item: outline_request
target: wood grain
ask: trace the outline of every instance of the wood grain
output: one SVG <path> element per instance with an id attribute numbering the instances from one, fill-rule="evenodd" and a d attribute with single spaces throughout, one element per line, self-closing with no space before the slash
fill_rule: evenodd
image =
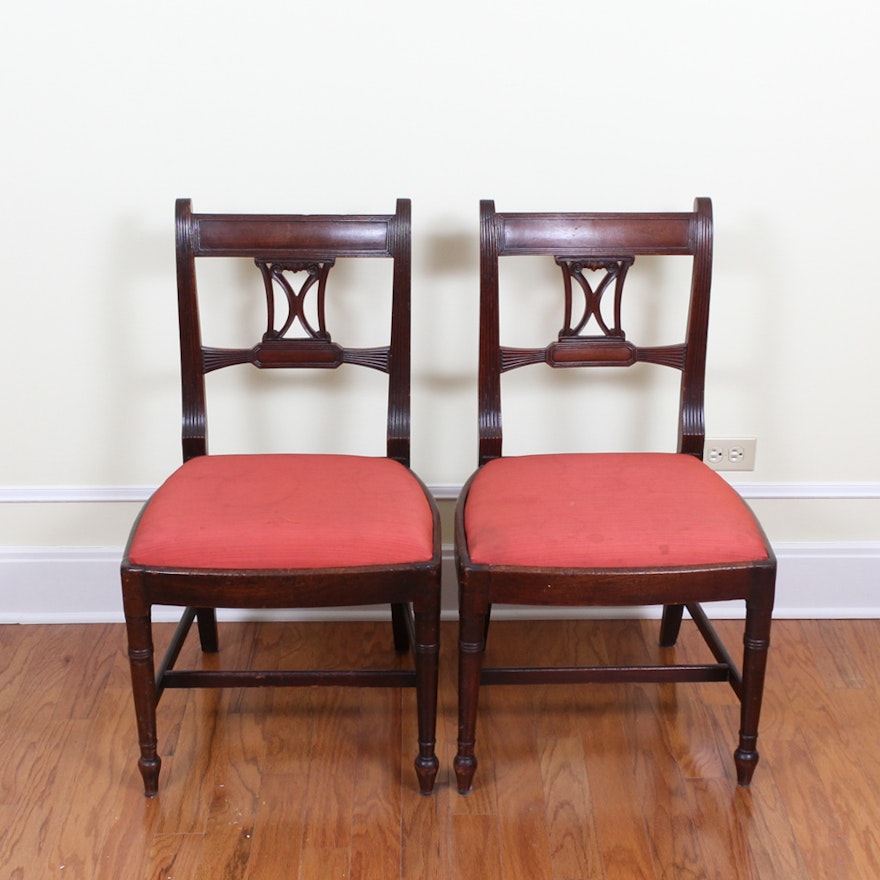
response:
<path id="1" fill-rule="evenodd" d="M 0 707 L 3 711 L 0 759 L 0 866 L 13 880 L 197 877 L 243 878 L 455 878 L 459 880 L 614 880 L 690 878 L 717 880 L 823 880 L 830 876 L 858 880 L 880 876 L 880 764 L 876 732 L 880 727 L 880 621 L 776 621 L 768 678 L 761 761 L 750 789 L 737 788 L 731 761 L 738 717 L 735 698 L 724 684 L 486 687 L 478 732 L 480 771 L 471 796 L 458 796 L 450 770 L 456 732 L 455 627 L 444 624 L 438 740 L 442 765 L 433 797 L 418 795 L 410 765 L 415 716 L 412 690 L 326 689 L 168 693 L 160 709 L 167 777 L 157 800 L 144 799 L 136 766 L 137 748 L 121 625 L 0 627 Z M 656 652 L 657 621 L 495 622 L 490 649 L 509 662 L 543 642 L 553 663 L 623 653 L 636 659 Z M 378 655 L 391 650 L 387 624 L 223 625 L 223 650 L 260 658 L 260 664 L 308 662 L 338 645 L 340 665 L 358 651 Z M 686 621 L 675 657 L 686 661 L 699 649 Z M 718 628 L 733 634 L 738 624 L 721 621 Z"/>

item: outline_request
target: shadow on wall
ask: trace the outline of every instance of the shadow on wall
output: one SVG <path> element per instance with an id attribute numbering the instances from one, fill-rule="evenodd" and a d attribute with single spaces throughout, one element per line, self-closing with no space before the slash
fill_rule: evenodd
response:
<path id="1" fill-rule="evenodd" d="M 128 215 L 115 224 L 104 276 L 99 279 L 106 323 L 103 334 L 104 382 L 100 420 L 94 425 L 94 450 L 107 484 L 152 483 L 180 461 L 180 402 L 173 222 L 161 231 L 144 227 L 140 219 Z M 477 429 L 476 387 L 479 307 L 479 248 L 478 229 L 444 228 L 417 237 L 413 244 L 413 465 L 428 482 L 454 484 L 463 481 L 476 463 Z M 383 452 L 385 384 L 381 373 L 346 367 L 316 374 L 259 370 L 245 365 L 208 375 L 212 451 L 323 450 L 379 454 Z M 582 448 L 674 448 L 674 427 L 665 396 L 677 393 L 677 372 L 641 365 L 629 370 L 553 370 L 541 367 L 504 374 L 505 451 L 509 454 Z M 709 350 L 708 411 L 711 417 L 713 394 L 747 394 L 750 349 L 760 344 L 753 336 L 773 322 L 742 319 L 752 332 L 746 351 L 732 345 L 725 319 L 740 283 L 767 290 L 772 275 L 739 277 L 749 262 L 729 257 L 755 245 L 753 226 L 744 238 L 729 230 L 719 236 Z M 205 344 L 252 346 L 266 328 L 265 296 L 260 275 L 250 261 L 217 259 L 199 262 Z M 328 328 L 335 339 L 365 346 L 386 342 L 391 263 L 383 260 L 339 260 L 328 281 Z M 545 345 L 554 339 L 563 321 L 562 275 L 551 258 L 517 258 L 502 262 L 503 297 L 511 309 L 502 312 L 503 335 L 510 344 Z M 641 257 L 631 271 L 624 296 L 622 324 L 629 338 L 641 344 L 667 344 L 683 338 L 670 316 L 684 326 L 687 285 L 658 262 Z M 584 392 L 575 406 L 571 401 L 578 389 Z M 737 387 L 724 391 L 734 376 Z"/>
<path id="2" fill-rule="evenodd" d="M 99 250 L 107 256 L 104 274 L 94 280 L 100 288 L 101 310 L 105 323 L 102 334 L 102 387 L 90 390 L 103 401 L 99 423 L 93 424 L 92 454 L 99 459 L 105 485 L 152 484 L 180 461 L 179 346 L 178 342 L 173 214 L 169 209 L 167 224 L 161 229 L 145 227 L 139 214 L 121 216 L 112 225 L 113 233 Z"/>
<path id="3" fill-rule="evenodd" d="M 106 483 L 155 482 L 180 461 L 180 388 L 173 222 L 161 234 L 145 229 L 134 217 L 122 218 L 107 249 L 113 256 L 102 284 L 106 322 L 104 423 L 95 427 L 95 448 L 102 458 Z M 207 375 L 210 451 L 322 451 L 383 454 L 387 381 L 380 372 L 347 366 L 325 371 L 271 371 L 241 365 Z M 429 236 L 414 245 L 413 288 L 413 452 L 424 461 L 448 454 L 455 441 L 437 428 L 451 423 L 460 436 L 463 419 L 458 407 L 471 405 L 476 372 L 476 252 L 473 240 L 465 234 Z M 260 273 L 250 260 L 202 259 L 197 264 L 204 344 L 222 347 L 252 347 L 267 327 L 266 297 Z M 349 345 L 365 347 L 387 344 L 390 309 L 391 263 L 387 260 L 339 260 L 330 273 L 327 291 L 327 326 L 332 338 Z M 470 299 L 475 305 L 464 318 L 462 304 Z"/>
<path id="4" fill-rule="evenodd" d="M 556 370 L 541 366 L 507 372 L 502 380 L 506 454 L 596 449 L 674 449 L 677 441 L 677 420 L 668 398 L 679 399 L 679 372 L 644 364 L 628 369 Z M 466 469 L 468 473 L 476 460 L 476 378 L 478 354 L 479 292 L 479 244 L 476 235 L 458 234 L 435 239 L 430 272 L 450 279 L 450 289 L 440 303 L 431 302 L 444 326 L 439 334 L 441 362 L 458 356 L 448 371 L 435 374 L 434 391 L 444 393 L 443 378 L 455 377 L 454 392 L 467 391 L 467 404 L 441 424 L 467 430 L 470 449 Z M 555 340 L 564 322 L 564 289 L 562 273 L 552 257 L 537 256 L 501 259 L 501 334 L 505 345 L 542 348 Z M 692 260 L 684 259 L 672 267 L 668 259 L 640 257 L 629 275 L 623 297 L 621 324 L 628 338 L 640 345 L 667 345 L 684 339 Z M 613 324 L 613 304 L 609 294 L 602 301 L 602 315 L 608 325 Z M 586 335 L 602 335 L 594 316 L 583 328 Z M 575 291 L 574 315 L 586 309 L 583 295 Z"/>
<path id="5" fill-rule="evenodd" d="M 476 223 L 473 229 L 442 228 L 414 241 L 413 308 L 413 466 L 429 483 L 462 484 L 477 461 L 477 405 L 476 382 L 478 357 L 479 277 L 479 244 Z"/>
<path id="6" fill-rule="evenodd" d="M 737 218 L 736 226 L 727 224 L 716 208 L 715 257 L 707 364 L 707 434 L 717 436 L 759 436 L 755 476 L 765 469 L 775 469 L 773 459 L 776 443 L 773 437 L 761 432 L 762 427 L 774 425 L 782 408 L 781 402 L 768 393 L 785 372 L 786 345 L 780 345 L 780 329 L 790 325 L 782 308 L 785 301 L 777 293 L 785 288 L 781 275 L 786 259 L 766 213 L 757 212 Z M 815 311 L 819 304 L 816 296 L 810 301 L 811 291 L 807 290 L 800 308 Z M 713 417 L 715 410 L 725 413 L 724 422 Z M 791 446 L 786 442 L 786 456 L 790 458 Z"/>

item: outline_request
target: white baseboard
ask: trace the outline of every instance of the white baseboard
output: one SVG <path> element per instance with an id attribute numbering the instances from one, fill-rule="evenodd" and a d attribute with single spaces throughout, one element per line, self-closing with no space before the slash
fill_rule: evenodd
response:
<path id="1" fill-rule="evenodd" d="M 121 548 L 87 548 L 30 547 L 26 548 L 0 548 L 0 624 L 114 622 L 122 620 L 119 574 Z M 880 542 L 839 543 L 786 543 L 775 545 L 779 566 L 775 616 L 781 618 L 880 618 Z M 285 612 L 283 616 L 296 619 L 365 618 L 384 616 L 385 609 L 355 609 Z M 444 548 L 443 618 L 454 620 L 457 594 L 451 548 Z M 497 607 L 495 615 L 499 620 L 505 617 L 531 618 L 553 616 L 572 616 L 571 611 Z M 654 608 L 584 610 L 580 616 L 657 616 Z M 719 603 L 707 609 L 714 618 L 742 616 L 742 603 Z M 260 615 L 254 612 L 229 612 L 221 614 L 222 619 L 251 619 Z M 172 620 L 179 616 L 175 609 L 156 609 L 156 620 Z"/>

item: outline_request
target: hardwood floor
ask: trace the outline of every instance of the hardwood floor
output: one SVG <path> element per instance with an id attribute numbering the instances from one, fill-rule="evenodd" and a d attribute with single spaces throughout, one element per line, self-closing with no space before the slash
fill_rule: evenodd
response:
<path id="1" fill-rule="evenodd" d="M 144 799 L 136 766 L 136 740 L 122 625 L 0 627 L 0 874 L 13 880 L 53 878 L 249 878 L 474 878 L 480 880 L 614 880 L 618 878 L 697 878 L 781 880 L 880 877 L 880 621 L 776 621 L 760 740 L 762 758 L 750 790 L 736 788 L 732 757 L 737 723 L 736 701 L 726 684 L 484 688 L 475 789 L 467 798 L 456 794 L 451 769 L 456 731 L 454 625 L 444 623 L 438 743 L 441 769 L 434 797 L 419 797 L 412 763 L 415 753 L 414 695 L 411 691 L 330 689 L 167 692 L 159 708 L 160 752 L 164 761 L 157 800 Z M 221 624 L 222 655 L 246 655 L 261 665 L 306 663 L 316 657 L 390 654 L 390 626 L 375 624 L 276 624 Z M 541 644 L 554 660 L 654 655 L 657 621 L 584 621 L 564 623 L 495 622 L 489 650 L 506 662 Z M 676 656 L 683 660 L 704 656 L 687 623 Z M 735 645 L 739 623 L 720 622 L 718 628 Z"/>

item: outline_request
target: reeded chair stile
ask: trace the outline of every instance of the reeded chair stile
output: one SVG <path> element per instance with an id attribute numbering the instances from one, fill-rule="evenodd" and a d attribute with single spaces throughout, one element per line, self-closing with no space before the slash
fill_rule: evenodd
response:
<path id="1" fill-rule="evenodd" d="M 164 688 L 330 685 L 416 687 L 419 740 L 416 767 L 421 792 L 432 791 L 438 765 L 434 750 L 439 646 L 440 570 L 439 517 L 434 499 L 410 467 L 410 332 L 411 212 L 409 200 L 400 199 L 392 215 L 249 215 L 193 213 L 189 199 L 176 204 L 176 240 L 183 399 L 183 463 L 151 497 L 134 526 L 122 565 L 122 586 L 145 794 L 156 795 L 161 761 L 157 751 L 156 708 Z M 385 447 L 377 456 L 307 453 L 208 455 L 205 374 L 237 365 L 291 370 L 363 367 L 387 374 L 388 388 Z M 395 651 L 413 650 L 415 668 L 278 670 L 175 669 L 179 652 L 193 621 L 197 622 L 203 652 L 218 651 L 216 609 L 301 609 L 390 604 Z M 266 287 L 267 330 L 251 348 L 216 348 L 202 344 L 196 260 L 244 257 L 252 260 Z M 390 336 L 372 349 L 345 347 L 328 332 L 324 307 L 336 263 L 363 258 L 393 261 Z M 157 604 L 185 607 L 178 629 L 157 671 L 154 658 L 150 609 Z"/>

